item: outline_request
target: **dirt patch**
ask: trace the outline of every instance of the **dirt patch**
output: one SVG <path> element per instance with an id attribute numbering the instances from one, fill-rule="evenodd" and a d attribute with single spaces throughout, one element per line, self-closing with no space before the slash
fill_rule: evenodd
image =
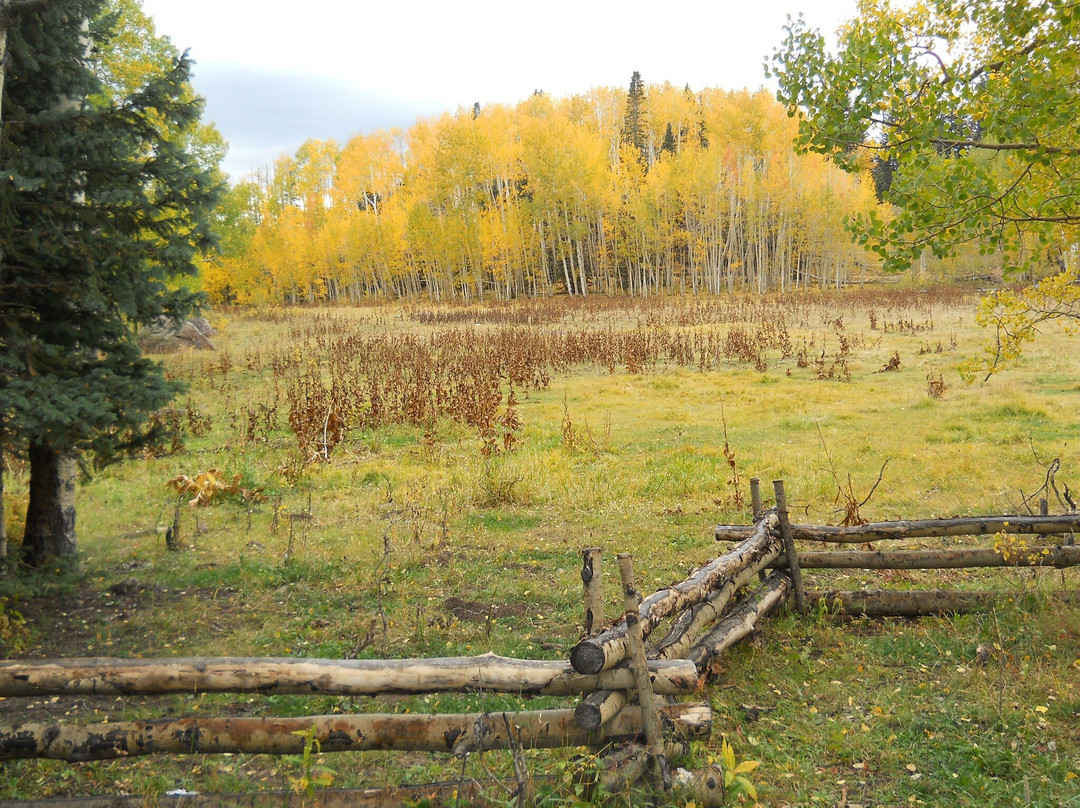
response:
<path id="1" fill-rule="evenodd" d="M 482 622 L 492 619 L 508 617 L 521 617 L 529 613 L 526 605 L 521 603 L 499 604 L 486 604 L 476 601 L 469 601 L 454 597 L 450 597 L 442 605 L 443 611 L 461 621 Z"/>

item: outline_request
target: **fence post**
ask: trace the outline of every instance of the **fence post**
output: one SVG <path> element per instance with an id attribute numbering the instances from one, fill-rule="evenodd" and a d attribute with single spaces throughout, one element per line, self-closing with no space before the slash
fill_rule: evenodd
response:
<path id="1" fill-rule="evenodd" d="M 664 790 L 668 791 L 671 787 L 671 775 L 667 760 L 664 756 L 664 744 L 654 696 L 649 678 L 642 630 L 640 620 L 640 596 L 635 584 L 632 557 L 629 553 L 619 553 L 618 560 L 623 587 L 628 639 L 630 651 L 630 665 L 635 678 L 641 712 L 647 752 L 660 775 Z"/>
<path id="2" fill-rule="evenodd" d="M 773 482 L 776 504 L 777 514 L 785 550 L 788 571 L 791 576 L 794 589 L 797 610 L 803 614 L 806 610 L 806 598 L 801 576 L 801 572 L 792 534 L 792 530 L 787 508 L 783 480 L 777 480 Z"/>
<path id="3" fill-rule="evenodd" d="M 759 477 L 754 477 L 750 479 L 750 484 L 752 507 L 752 521 L 755 525 L 760 518 L 762 511 L 762 503 Z M 758 571 L 759 581 L 764 582 L 767 576 L 767 572 L 764 568 Z"/>
<path id="4" fill-rule="evenodd" d="M 601 569 L 601 548 L 593 548 L 582 549 L 583 564 L 581 572 L 584 594 L 584 632 L 586 637 L 593 636 L 604 623 L 604 613 L 603 591 Z"/>

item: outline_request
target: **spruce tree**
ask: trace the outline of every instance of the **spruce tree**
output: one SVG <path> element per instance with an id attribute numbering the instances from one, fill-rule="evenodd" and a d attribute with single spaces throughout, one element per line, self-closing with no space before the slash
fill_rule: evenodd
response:
<path id="1" fill-rule="evenodd" d="M 197 126 L 202 105 L 189 90 L 190 62 L 185 56 L 133 92 L 117 99 L 104 91 L 94 51 L 109 42 L 101 0 L 56 0 L 10 17 L 0 145 L 0 311 L 0 438 L 30 460 L 30 494 L 23 544 L 23 561 L 37 567 L 55 556 L 75 556 L 74 459 L 84 455 L 100 465 L 153 438 L 147 418 L 177 392 L 157 363 L 143 357 L 135 339 L 138 328 L 164 317 L 182 317 L 199 301 L 193 293 L 168 286 L 172 278 L 195 270 L 195 257 L 210 244 L 209 218 L 220 187 L 216 172 L 201 167 L 175 134 Z"/>
<path id="2" fill-rule="evenodd" d="M 634 147 L 638 154 L 638 158 L 642 164 L 647 165 L 648 161 L 648 142 L 646 114 L 645 106 L 646 94 L 645 87 L 639 71 L 634 71 L 632 75 L 626 102 L 623 126 L 621 132 L 621 141 Z"/>

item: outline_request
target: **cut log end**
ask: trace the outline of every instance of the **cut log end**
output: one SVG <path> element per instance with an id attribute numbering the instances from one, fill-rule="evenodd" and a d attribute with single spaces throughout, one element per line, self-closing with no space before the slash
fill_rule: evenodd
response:
<path id="1" fill-rule="evenodd" d="M 588 639 L 580 642 L 572 649 L 570 656 L 570 662 L 575 671 L 582 674 L 594 675 L 603 671 L 606 661 L 606 657 L 603 647 Z"/>

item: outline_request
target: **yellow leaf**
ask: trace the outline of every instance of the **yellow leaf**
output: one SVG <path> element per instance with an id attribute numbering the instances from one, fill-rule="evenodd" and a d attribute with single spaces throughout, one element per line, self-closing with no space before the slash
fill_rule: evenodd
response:
<path id="1" fill-rule="evenodd" d="M 748 773 L 753 771 L 760 766 L 760 761 L 754 760 L 746 760 L 736 766 L 734 772 L 738 774 Z"/>
<path id="2" fill-rule="evenodd" d="M 725 739 L 722 743 L 721 754 L 725 769 L 729 771 L 734 771 L 736 764 L 734 752 L 732 747 Z"/>
<path id="3" fill-rule="evenodd" d="M 753 800 L 756 802 L 757 796 L 756 788 L 751 781 L 744 777 L 739 777 L 738 780 L 746 794 Z"/>
<path id="4" fill-rule="evenodd" d="M 1048 707 L 1043 705 L 1039 705 L 1034 708 L 1036 712 L 1040 713 L 1044 713 L 1048 712 Z"/>

